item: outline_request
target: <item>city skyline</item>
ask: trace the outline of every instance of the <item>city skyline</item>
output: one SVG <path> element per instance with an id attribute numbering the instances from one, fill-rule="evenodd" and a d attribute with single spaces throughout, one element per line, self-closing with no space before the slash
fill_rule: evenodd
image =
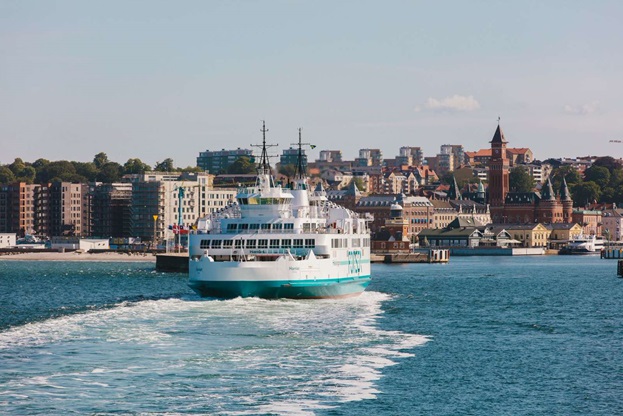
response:
<path id="1" fill-rule="evenodd" d="M 315 161 L 319 150 L 342 150 L 345 159 L 356 158 L 359 148 L 380 148 L 387 159 L 395 156 L 400 146 L 418 146 L 430 157 L 444 144 L 462 144 L 468 152 L 488 147 L 499 117 L 510 147 L 531 147 L 536 158 L 623 155 L 623 146 L 610 140 L 623 140 L 623 105 L 618 101 L 623 60 L 616 52 L 623 30 L 618 23 L 623 7 L 619 2 L 526 2 L 519 4 L 462 3 L 426 4 L 391 2 L 381 6 L 372 2 L 317 3 L 282 1 L 264 3 L 228 2 L 188 2 L 174 10 L 168 2 L 97 3 L 25 1 L 0 3 L 0 140 L 2 144 L 0 164 L 12 163 L 13 158 L 88 161 L 101 151 L 120 164 L 135 156 L 152 166 L 170 156 L 177 166 L 194 166 L 198 153 L 207 150 L 246 148 L 261 141 L 260 119 L 266 119 L 270 140 L 284 150 L 297 140 L 297 128 L 303 127 L 303 140 L 318 146 L 307 154 Z"/>

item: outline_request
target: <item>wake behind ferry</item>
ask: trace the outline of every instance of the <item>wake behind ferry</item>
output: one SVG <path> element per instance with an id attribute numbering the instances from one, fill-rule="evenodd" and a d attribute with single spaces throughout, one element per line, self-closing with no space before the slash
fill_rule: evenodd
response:
<path id="1" fill-rule="evenodd" d="M 268 161 L 266 139 L 265 123 L 261 130 L 263 134 L 262 153 L 258 166 L 256 186 L 239 188 L 235 203 L 198 221 L 196 232 L 189 236 L 189 286 L 201 296 L 226 298 L 241 297 L 280 298 L 325 298 L 355 296 L 364 291 L 370 280 L 370 237 L 368 223 L 371 219 L 328 201 L 326 193 L 320 184 L 313 192 L 309 190 L 303 168 L 301 134 L 299 129 L 299 160 L 294 180 L 289 190 L 275 184 Z"/>

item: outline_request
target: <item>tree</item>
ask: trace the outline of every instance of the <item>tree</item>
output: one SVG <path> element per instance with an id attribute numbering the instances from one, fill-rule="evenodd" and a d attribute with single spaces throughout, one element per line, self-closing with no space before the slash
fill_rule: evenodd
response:
<path id="1" fill-rule="evenodd" d="M 8 184 L 14 182 L 15 182 L 15 176 L 13 172 L 8 167 L 4 166 L 0 166 L 0 184 Z"/>
<path id="2" fill-rule="evenodd" d="M 517 166 L 510 170 L 509 177 L 509 187 L 512 191 L 517 192 L 532 192 L 535 186 L 535 182 L 533 178 L 527 171 L 523 166 Z"/>
<path id="3" fill-rule="evenodd" d="M 256 168 L 255 164 L 251 162 L 249 158 L 245 156 L 241 156 L 233 163 L 227 168 L 227 173 L 232 174 L 249 174 L 256 173 Z"/>
<path id="4" fill-rule="evenodd" d="M 587 181 L 580 184 L 576 185 L 572 188 L 573 201 L 576 206 L 582 206 L 586 205 L 595 201 L 599 201 L 601 196 L 601 190 L 598 184 L 591 181 Z"/>
<path id="5" fill-rule="evenodd" d="M 590 181 L 595 182 L 600 188 L 604 188 L 609 184 L 610 178 L 610 171 L 606 167 L 594 165 L 589 168 L 585 170 L 584 181 Z"/>
<path id="6" fill-rule="evenodd" d="M 353 180 L 355 184 L 355 185 L 360 192 L 363 192 L 365 188 L 363 180 L 361 177 L 354 177 Z"/>
<path id="7" fill-rule="evenodd" d="M 601 157 L 596 159 L 592 166 L 595 166 L 604 167 L 608 169 L 611 174 L 613 170 L 617 169 L 621 169 L 622 167 L 621 163 L 617 160 L 610 156 L 604 156 L 606 157 Z"/>
<path id="8" fill-rule="evenodd" d="M 36 180 L 37 183 L 45 183 L 49 182 L 53 179 L 57 179 L 61 181 L 71 181 L 71 177 L 76 174 L 76 170 L 74 166 L 70 161 L 62 160 L 58 161 L 51 162 L 43 167 L 43 168 L 37 171 L 37 175 Z"/>
<path id="9" fill-rule="evenodd" d="M 559 190 L 561 187 L 563 177 L 570 188 L 577 184 L 581 183 L 582 181 L 581 177 L 577 169 L 567 165 L 568 166 L 561 166 L 560 168 L 554 169 L 550 175 L 550 179 L 554 187 L 554 189 Z"/>
<path id="10" fill-rule="evenodd" d="M 150 166 L 144 163 L 138 158 L 131 158 L 123 165 L 123 170 L 125 174 L 141 174 L 151 170 Z"/>
<path id="11" fill-rule="evenodd" d="M 94 156 L 93 162 L 98 169 L 101 169 L 105 164 L 109 162 L 108 156 L 104 152 L 100 152 Z"/>
<path id="12" fill-rule="evenodd" d="M 168 158 L 161 162 L 156 162 L 156 164 L 154 168 L 155 171 L 164 172 L 171 172 L 175 171 L 173 160 L 174 159 Z"/>
<path id="13" fill-rule="evenodd" d="M 119 181 L 123 173 L 123 167 L 119 164 L 115 162 L 109 162 L 101 167 L 97 176 L 97 180 L 106 183 L 111 183 Z"/>
<path id="14" fill-rule="evenodd" d="M 20 182 L 24 182 L 30 184 L 34 182 L 36 175 L 36 169 L 31 166 L 25 166 L 16 177 L 16 181 Z"/>
<path id="15" fill-rule="evenodd" d="M 542 162 L 542 164 L 547 164 L 551 165 L 553 169 L 557 169 L 561 166 L 562 162 L 560 160 L 552 158 L 549 158 Z"/>
<path id="16" fill-rule="evenodd" d="M 289 178 L 293 177 L 296 171 L 296 169 L 295 165 L 291 164 L 287 164 L 283 165 L 280 165 L 279 169 L 279 173 Z"/>
<path id="17" fill-rule="evenodd" d="M 50 161 L 46 159 L 41 158 L 32 163 L 32 167 L 33 167 L 38 171 L 50 163 Z"/>
<path id="18" fill-rule="evenodd" d="M 77 174 L 85 178 L 86 182 L 91 182 L 96 181 L 97 176 L 99 170 L 93 162 L 78 162 L 72 161 Z"/>
<path id="19" fill-rule="evenodd" d="M 200 167 L 196 166 L 188 166 L 186 167 L 181 169 L 181 172 L 200 173 L 205 171 Z"/>
<path id="20" fill-rule="evenodd" d="M 8 167 L 13 173 L 16 176 L 20 176 L 22 171 L 26 166 L 26 165 L 21 158 L 15 158 L 13 163 L 11 163 Z"/>

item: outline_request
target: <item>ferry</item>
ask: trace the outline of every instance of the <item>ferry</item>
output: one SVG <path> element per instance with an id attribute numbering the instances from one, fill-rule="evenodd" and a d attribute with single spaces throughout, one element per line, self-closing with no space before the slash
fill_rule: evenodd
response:
<path id="1" fill-rule="evenodd" d="M 604 242 L 603 237 L 599 237 L 594 235 L 589 236 L 581 235 L 576 238 L 568 242 L 567 245 L 560 250 L 559 254 L 599 254 L 604 248 Z"/>
<path id="2" fill-rule="evenodd" d="M 299 128 L 299 159 L 294 181 L 285 188 L 275 184 L 268 161 L 265 124 L 262 125 L 262 154 L 259 162 L 256 186 L 239 188 L 234 203 L 219 211 L 199 220 L 189 238 L 189 286 L 202 297 L 232 298 L 239 297 L 256 297 L 269 299 L 286 298 L 302 299 L 346 297 L 360 295 L 370 282 L 370 235 L 368 223 L 373 219 L 368 215 L 363 216 L 329 201 L 321 183 L 312 192 L 308 186 L 302 163 L 301 132 Z"/>

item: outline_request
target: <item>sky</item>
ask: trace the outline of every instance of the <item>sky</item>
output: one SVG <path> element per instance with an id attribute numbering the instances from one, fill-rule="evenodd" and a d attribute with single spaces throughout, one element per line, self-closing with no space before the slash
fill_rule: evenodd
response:
<path id="1" fill-rule="evenodd" d="M 591 155 L 623 157 L 623 136 L 623 24 L 623 1 L 371 1 L 237 0 L 166 1 L 0 0 L 0 164 L 11 163 L 17 156 L 30 163 L 37 159 L 89 161 L 100 151 L 119 164 L 136 157 L 151 165 L 170 157 L 177 166 L 194 166 L 200 151 L 245 148 L 261 142 L 261 120 L 266 120 L 268 143 L 279 144 L 273 155 L 296 142 L 301 127 L 304 141 L 318 146 L 307 153 L 315 160 L 320 150 L 342 150 L 345 159 L 354 159 L 361 148 L 380 148 L 385 158 L 394 158 L 401 146 L 420 146 L 426 156 L 435 156 L 442 144 L 462 144 L 468 152 L 488 147 L 499 120 L 510 147 L 530 147 L 537 159 Z"/>

